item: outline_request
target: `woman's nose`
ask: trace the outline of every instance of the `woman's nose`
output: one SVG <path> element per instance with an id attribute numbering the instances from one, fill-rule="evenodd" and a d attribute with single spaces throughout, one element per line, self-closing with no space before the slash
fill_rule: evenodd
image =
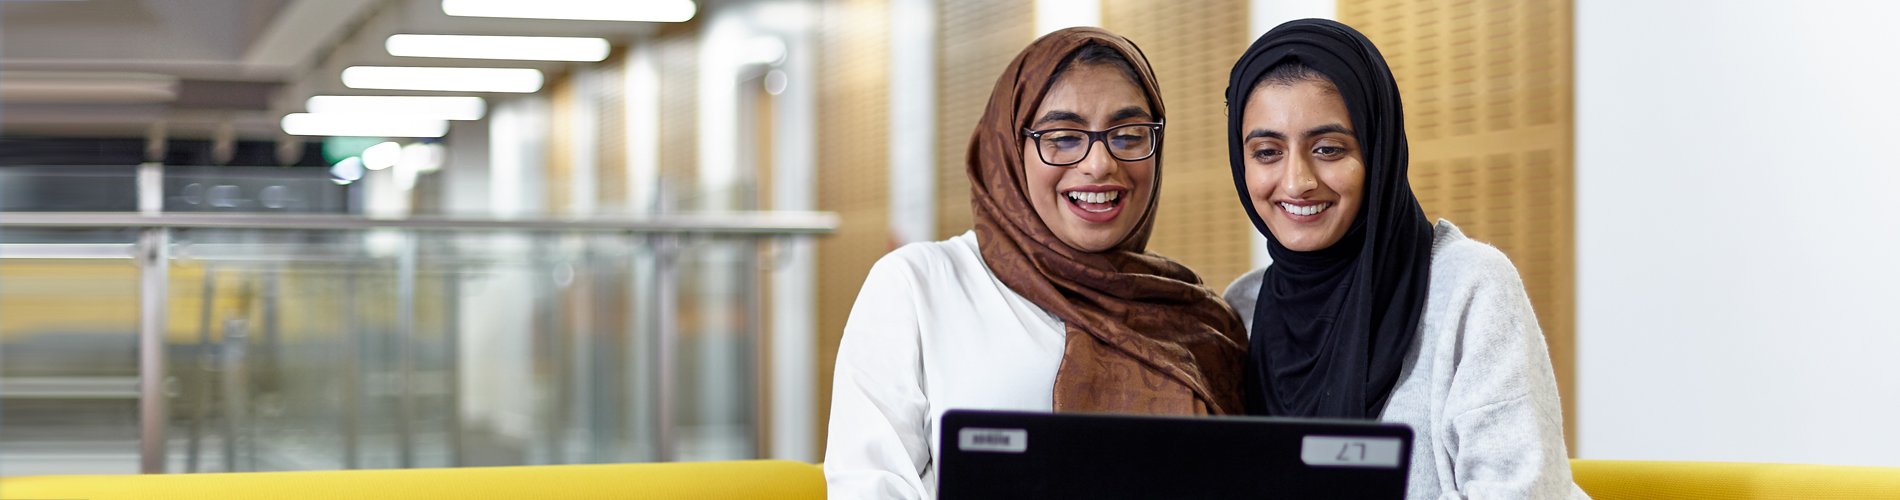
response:
<path id="1" fill-rule="evenodd" d="M 1286 166 L 1279 181 L 1279 192 L 1292 197 L 1299 197 L 1317 188 L 1318 183 L 1311 161 L 1299 155 L 1289 155 L 1286 159 Z"/>
<path id="2" fill-rule="evenodd" d="M 1097 141 L 1092 143 L 1086 157 L 1074 167 L 1079 172 L 1094 178 L 1104 178 L 1116 172 L 1119 168 L 1119 160 L 1110 153 L 1105 142 Z"/>

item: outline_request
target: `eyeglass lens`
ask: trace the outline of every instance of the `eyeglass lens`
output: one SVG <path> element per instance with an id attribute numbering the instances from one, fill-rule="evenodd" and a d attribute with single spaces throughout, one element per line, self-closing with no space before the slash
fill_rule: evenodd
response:
<path id="1" fill-rule="evenodd" d="M 1076 163 L 1085 158 L 1094 145 L 1089 132 L 1070 129 L 1059 129 L 1043 132 L 1038 142 L 1041 156 L 1045 163 L 1060 165 Z M 1154 127 L 1147 125 L 1131 125 L 1112 128 L 1101 133 L 1110 154 L 1116 158 L 1125 161 L 1135 161 L 1144 159 L 1152 154 L 1156 143 Z"/>

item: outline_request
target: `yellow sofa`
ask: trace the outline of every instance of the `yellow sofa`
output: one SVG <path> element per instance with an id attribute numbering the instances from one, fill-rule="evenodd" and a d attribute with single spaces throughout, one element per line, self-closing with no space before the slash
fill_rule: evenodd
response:
<path id="1" fill-rule="evenodd" d="M 1878 467 L 1748 463 L 1589 460 L 1571 460 L 1574 481 L 1596 500 L 1900 500 L 1900 467 Z"/>
<path id="2" fill-rule="evenodd" d="M 757 460 L 722 462 L 540 466 L 431 469 L 100 476 L 37 476 L 0 479 L 0 499 L 175 500 L 253 499 L 290 500 L 398 499 L 405 500 L 532 500 L 581 499 L 622 500 L 748 500 L 753 499 L 824 500 L 825 483 L 819 466 L 793 461 Z"/>
<path id="3" fill-rule="evenodd" d="M 484 500 L 625 499 L 736 500 L 757 499 L 816 500 L 825 498 L 825 483 L 819 466 L 791 461 L 760 460 L 727 462 L 507 467 L 482 468 L 112 476 L 43 476 L 0 479 L 0 499 L 90 499 L 94 500 L 245 499 L 295 500 L 310 499 L 451 499 Z M 1596 500 L 1851 500 L 1900 499 L 1900 468 L 1738 463 L 1572 460 L 1575 481 Z"/>

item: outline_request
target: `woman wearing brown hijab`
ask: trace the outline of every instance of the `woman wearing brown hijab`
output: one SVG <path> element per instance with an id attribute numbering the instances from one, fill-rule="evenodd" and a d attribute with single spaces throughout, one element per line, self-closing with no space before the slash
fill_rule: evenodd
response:
<path id="1" fill-rule="evenodd" d="M 882 258 L 871 270 L 848 320 L 837 361 L 825 465 L 831 498 L 933 498 L 936 486 L 939 415 L 949 409 L 1104 412 L 1176 415 L 1237 414 L 1243 412 L 1239 379 L 1246 335 L 1237 315 L 1187 267 L 1144 250 L 1151 231 L 1160 183 L 1164 111 L 1153 75 L 1142 53 L 1126 38 L 1095 28 L 1070 28 L 1036 39 L 1004 70 L 972 139 L 967 161 L 976 230 L 944 241 L 907 245 Z"/>

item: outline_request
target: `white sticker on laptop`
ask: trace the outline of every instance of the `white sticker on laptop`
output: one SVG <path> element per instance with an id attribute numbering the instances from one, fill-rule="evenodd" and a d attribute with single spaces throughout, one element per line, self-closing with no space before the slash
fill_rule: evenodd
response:
<path id="1" fill-rule="evenodd" d="M 1027 448 L 1027 431 L 1022 429 L 976 428 L 964 428 L 959 430 L 958 437 L 958 449 L 962 451 L 975 452 L 1016 453 L 1024 453 Z"/>
<path id="2" fill-rule="evenodd" d="M 1309 466 L 1329 467 L 1398 468 L 1400 463 L 1401 439 L 1396 437 L 1329 436 L 1310 435 L 1302 437 L 1301 460 Z"/>

